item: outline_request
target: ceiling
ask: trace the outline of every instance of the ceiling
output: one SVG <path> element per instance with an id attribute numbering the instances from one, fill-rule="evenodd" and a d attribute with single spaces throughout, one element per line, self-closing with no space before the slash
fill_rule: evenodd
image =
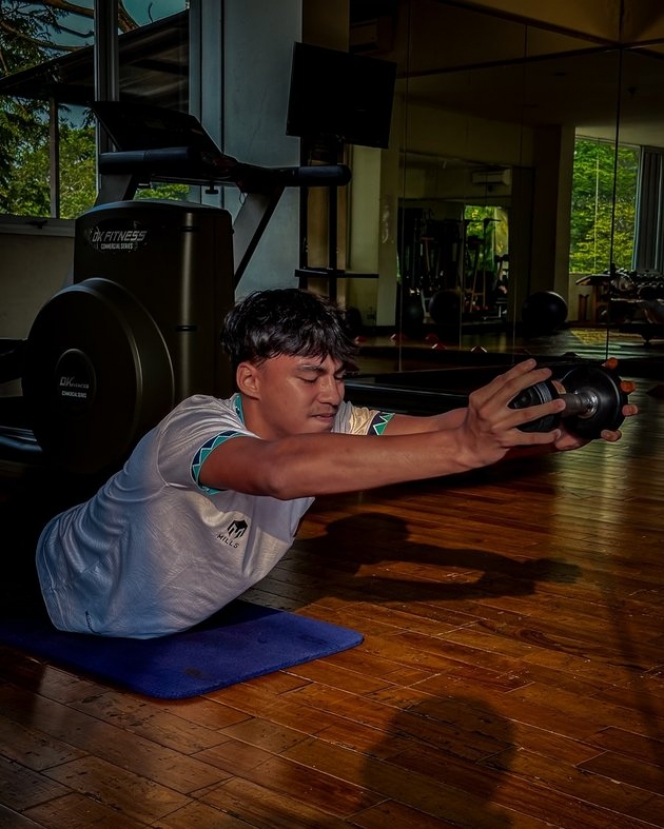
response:
<path id="1" fill-rule="evenodd" d="M 490 13 L 456 0 L 350 0 L 350 50 L 394 61 L 398 64 L 397 90 L 412 100 L 454 112 L 525 125 L 565 124 L 576 128 L 585 135 L 651 146 L 664 146 L 664 43 L 652 41 L 642 48 L 618 49 L 615 43 L 505 15 Z M 149 87 L 152 100 L 170 108 L 187 109 L 186 82 L 188 71 L 187 13 L 183 13 L 121 36 L 122 94 L 138 98 Z M 0 80 L 0 94 L 40 97 L 50 93 L 63 102 L 83 104 L 93 99 L 92 48 L 84 48 L 42 66 Z"/>
<path id="2" fill-rule="evenodd" d="M 410 100 L 464 114 L 525 125 L 561 124 L 576 128 L 584 135 L 643 145 L 664 146 L 664 42 L 652 42 L 633 48 L 619 47 L 615 42 L 510 16 L 484 11 L 471 4 L 449 0 L 414 0 L 387 4 L 390 12 L 375 15 L 377 4 L 361 0 L 352 0 L 357 9 L 351 20 L 351 49 L 398 62 L 398 90 Z"/>
<path id="3" fill-rule="evenodd" d="M 664 62 L 647 54 L 635 52 L 598 51 L 532 61 L 525 66 L 517 63 L 427 74 L 401 81 L 400 88 L 410 99 L 462 113 L 532 126 L 559 124 L 576 128 L 583 135 L 636 144 L 664 147 Z"/>

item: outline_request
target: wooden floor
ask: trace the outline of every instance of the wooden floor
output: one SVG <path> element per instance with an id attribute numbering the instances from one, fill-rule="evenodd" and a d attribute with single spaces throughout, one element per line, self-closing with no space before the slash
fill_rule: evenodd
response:
<path id="1" fill-rule="evenodd" d="M 597 441 L 574 453 L 504 465 L 477 474 L 319 500 L 308 514 L 292 553 L 248 596 L 252 601 L 354 628 L 364 634 L 364 644 L 345 652 L 195 699 L 168 703 L 124 692 L 6 648 L 0 649 L 0 827 L 214 829 L 221 827 L 432 829 L 439 827 L 609 829 L 664 827 L 664 407 L 657 381 L 648 379 L 633 394 L 643 413 L 625 425 L 623 441 L 613 447 Z"/>

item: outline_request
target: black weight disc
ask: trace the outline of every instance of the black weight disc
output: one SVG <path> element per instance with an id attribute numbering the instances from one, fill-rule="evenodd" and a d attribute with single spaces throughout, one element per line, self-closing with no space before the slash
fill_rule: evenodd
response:
<path id="1" fill-rule="evenodd" d="M 561 382 L 567 393 L 579 393 L 584 392 L 596 397 L 597 401 L 596 409 L 588 415 L 572 415 L 565 418 L 565 426 L 571 432 L 581 437 L 592 439 L 599 438 L 603 429 L 617 430 L 624 420 L 622 408 L 628 401 L 628 397 L 620 388 L 621 379 L 616 372 L 603 367 L 591 366 L 580 366 L 572 369 L 562 378 Z"/>
<path id="2" fill-rule="evenodd" d="M 549 402 L 559 397 L 555 385 L 549 380 L 527 387 L 508 403 L 510 408 L 519 409 Z M 518 427 L 522 432 L 547 432 L 557 427 L 560 421 L 560 413 L 553 413 L 524 424 Z"/>
<path id="3" fill-rule="evenodd" d="M 22 386 L 35 436 L 47 456 L 58 466 L 75 473 L 92 474 L 119 466 L 137 440 L 173 407 L 174 385 L 172 365 L 164 339 L 148 311 L 123 287 L 106 279 L 94 277 L 59 291 L 39 312 L 28 336 Z"/>

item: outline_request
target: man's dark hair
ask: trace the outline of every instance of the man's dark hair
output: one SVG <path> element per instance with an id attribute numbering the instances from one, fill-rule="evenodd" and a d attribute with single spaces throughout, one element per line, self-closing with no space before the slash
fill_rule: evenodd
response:
<path id="1" fill-rule="evenodd" d="M 357 370 L 355 359 L 357 348 L 346 331 L 342 313 L 329 302 L 314 294 L 297 288 L 290 289 L 286 288 L 253 292 L 237 303 L 226 316 L 221 336 L 222 345 L 230 357 L 234 369 L 242 362 L 247 361 L 257 364 L 279 355 L 317 357 L 323 359 L 329 356 L 334 360 L 340 362 L 347 371 Z"/>

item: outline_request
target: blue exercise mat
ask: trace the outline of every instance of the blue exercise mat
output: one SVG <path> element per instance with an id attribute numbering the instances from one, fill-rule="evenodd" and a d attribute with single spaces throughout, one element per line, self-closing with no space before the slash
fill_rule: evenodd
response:
<path id="1" fill-rule="evenodd" d="M 353 630 L 290 613 L 236 600 L 202 624 L 185 632 L 147 640 L 108 637 L 56 631 L 48 620 L 0 619 L 0 642 L 16 647 L 59 664 L 148 696 L 167 699 L 180 699 L 208 693 L 230 685 L 349 649 L 362 642 L 362 635 Z"/>

